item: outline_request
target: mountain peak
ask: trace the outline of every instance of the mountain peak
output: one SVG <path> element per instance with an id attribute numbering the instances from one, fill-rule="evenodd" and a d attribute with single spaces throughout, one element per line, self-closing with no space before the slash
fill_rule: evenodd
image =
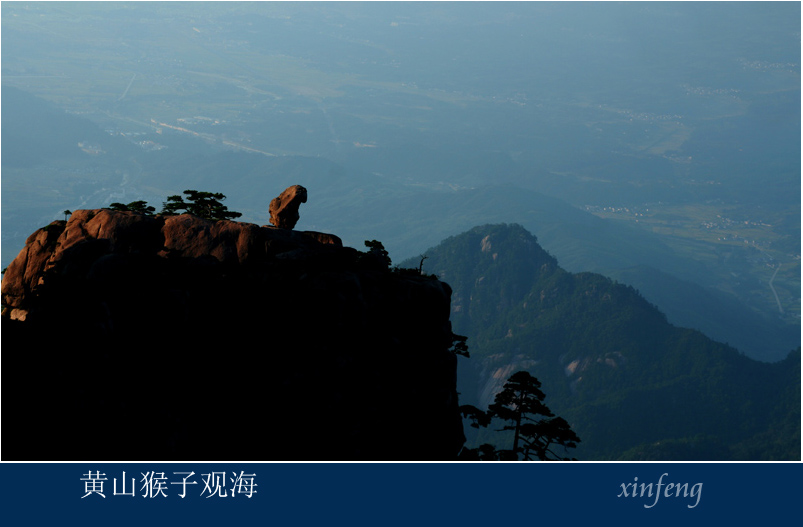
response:
<path id="1" fill-rule="evenodd" d="M 460 364 L 458 388 L 465 403 L 487 407 L 511 372 L 524 369 L 541 381 L 551 409 L 567 419 L 583 441 L 576 453 L 582 459 L 613 459 L 627 454 L 677 460 L 688 454 L 687 445 L 706 435 L 705 445 L 724 445 L 714 459 L 753 459 L 759 455 L 790 456 L 799 446 L 799 433 L 786 436 L 775 454 L 761 453 L 759 437 L 771 426 L 791 427 L 798 413 L 784 411 L 795 401 L 787 400 L 799 378 L 790 378 L 787 366 L 757 362 L 695 330 L 671 326 L 666 316 L 631 287 L 594 273 L 570 273 L 561 268 L 555 259 L 539 246 L 536 237 L 517 224 L 482 225 L 446 240 L 426 252 L 426 268 L 448 282 L 453 290 L 452 321 L 456 332 L 467 336 L 472 358 Z M 735 418 L 750 403 L 774 410 L 748 418 Z M 667 441 L 675 451 L 644 446 Z M 714 449 L 700 448 L 709 457 Z"/>

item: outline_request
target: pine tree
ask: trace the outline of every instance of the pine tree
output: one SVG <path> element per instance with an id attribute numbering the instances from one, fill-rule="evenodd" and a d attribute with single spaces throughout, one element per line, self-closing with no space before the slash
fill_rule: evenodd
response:
<path id="1" fill-rule="evenodd" d="M 488 411 L 484 412 L 473 406 L 465 405 L 460 408 L 463 416 L 472 419 L 471 426 L 477 428 L 489 426 L 496 419 L 506 422 L 499 431 L 513 431 L 513 437 L 511 449 L 496 449 L 493 445 L 485 444 L 476 449 L 468 450 L 461 455 L 465 459 L 490 460 L 570 460 L 559 455 L 552 450 L 553 445 L 559 445 L 565 448 L 574 448 L 580 440 L 567 421 L 560 417 L 556 417 L 544 403 L 545 395 L 541 390 L 541 383 L 526 371 L 519 371 L 509 377 L 501 392 L 496 395 L 494 403 L 490 405 Z"/>
<path id="2" fill-rule="evenodd" d="M 216 220 L 226 220 L 240 217 L 242 214 L 238 212 L 228 211 L 227 207 L 221 203 L 226 197 L 221 193 L 215 193 L 192 190 L 186 190 L 182 193 L 187 196 L 187 203 L 181 195 L 173 195 L 168 197 L 166 202 L 163 203 L 162 215 L 172 215 L 179 214 L 183 211 L 205 219 Z"/>
<path id="3" fill-rule="evenodd" d="M 152 215 L 155 211 L 155 207 L 148 205 L 146 201 L 142 200 L 134 201 L 127 204 L 123 204 L 118 202 L 111 203 L 108 208 L 117 211 L 129 211 L 141 213 L 147 215 Z"/>

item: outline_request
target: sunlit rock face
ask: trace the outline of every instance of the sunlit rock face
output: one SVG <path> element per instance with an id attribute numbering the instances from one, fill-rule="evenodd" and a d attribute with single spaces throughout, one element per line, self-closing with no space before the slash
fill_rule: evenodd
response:
<path id="1" fill-rule="evenodd" d="M 300 185 L 294 185 L 289 187 L 278 196 L 271 201 L 269 207 L 270 223 L 279 228 L 286 229 L 293 229 L 300 218 L 299 208 L 302 203 L 306 203 L 307 199 L 307 189 Z"/>
<path id="2" fill-rule="evenodd" d="M 456 394 L 456 358 L 451 350 L 450 287 L 432 278 L 392 271 L 367 254 L 342 245 L 338 236 L 228 221 L 210 221 L 188 215 L 162 217 L 104 210 L 77 210 L 67 222 L 56 222 L 34 233 L 3 276 L 3 458 L 38 460 L 106 459 L 155 460 L 241 459 L 262 460 L 423 460 L 455 458 L 464 441 Z"/>

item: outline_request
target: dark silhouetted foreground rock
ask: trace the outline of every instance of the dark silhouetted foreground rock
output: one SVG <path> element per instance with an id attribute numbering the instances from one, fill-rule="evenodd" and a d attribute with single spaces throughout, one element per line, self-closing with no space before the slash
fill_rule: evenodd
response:
<path id="1" fill-rule="evenodd" d="M 83 210 L 34 233 L 3 276 L 3 442 L 2 459 L 55 460 L 88 459 L 119 460 L 247 459 L 252 460 L 401 460 L 454 459 L 464 441 L 455 385 L 456 359 L 451 350 L 450 287 L 439 280 L 391 272 L 366 254 L 342 245 L 337 237 L 227 221 L 212 222 L 188 215 L 166 217 L 105 210 Z"/>
<path id="2" fill-rule="evenodd" d="M 272 200 L 269 205 L 270 223 L 282 229 L 293 229 L 300 218 L 299 209 L 301 203 L 306 203 L 307 199 L 307 190 L 303 186 L 297 185 L 293 185 L 284 190 L 280 195 Z"/>

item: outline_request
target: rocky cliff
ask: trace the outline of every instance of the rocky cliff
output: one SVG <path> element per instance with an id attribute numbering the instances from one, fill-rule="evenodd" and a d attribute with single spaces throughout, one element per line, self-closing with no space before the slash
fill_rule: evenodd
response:
<path id="1" fill-rule="evenodd" d="M 125 460 L 247 459 L 252 460 L 405 460 L 454 459 L 464 440 L 457 404 L 455 356 L 451 348 L 450 289 L 444 282 L 410 273 L 392 272 L 380 257 L 343 246 L 337 236 L 228 221 L 209 221 L 189 215 L 155 216 L 101 209 L 76 211 L 68 221 L 56 221 L 32 234 L 21 252 L 5 272 L 2 285 L 3 459 L 56 460 L 86 459 Z"/>

